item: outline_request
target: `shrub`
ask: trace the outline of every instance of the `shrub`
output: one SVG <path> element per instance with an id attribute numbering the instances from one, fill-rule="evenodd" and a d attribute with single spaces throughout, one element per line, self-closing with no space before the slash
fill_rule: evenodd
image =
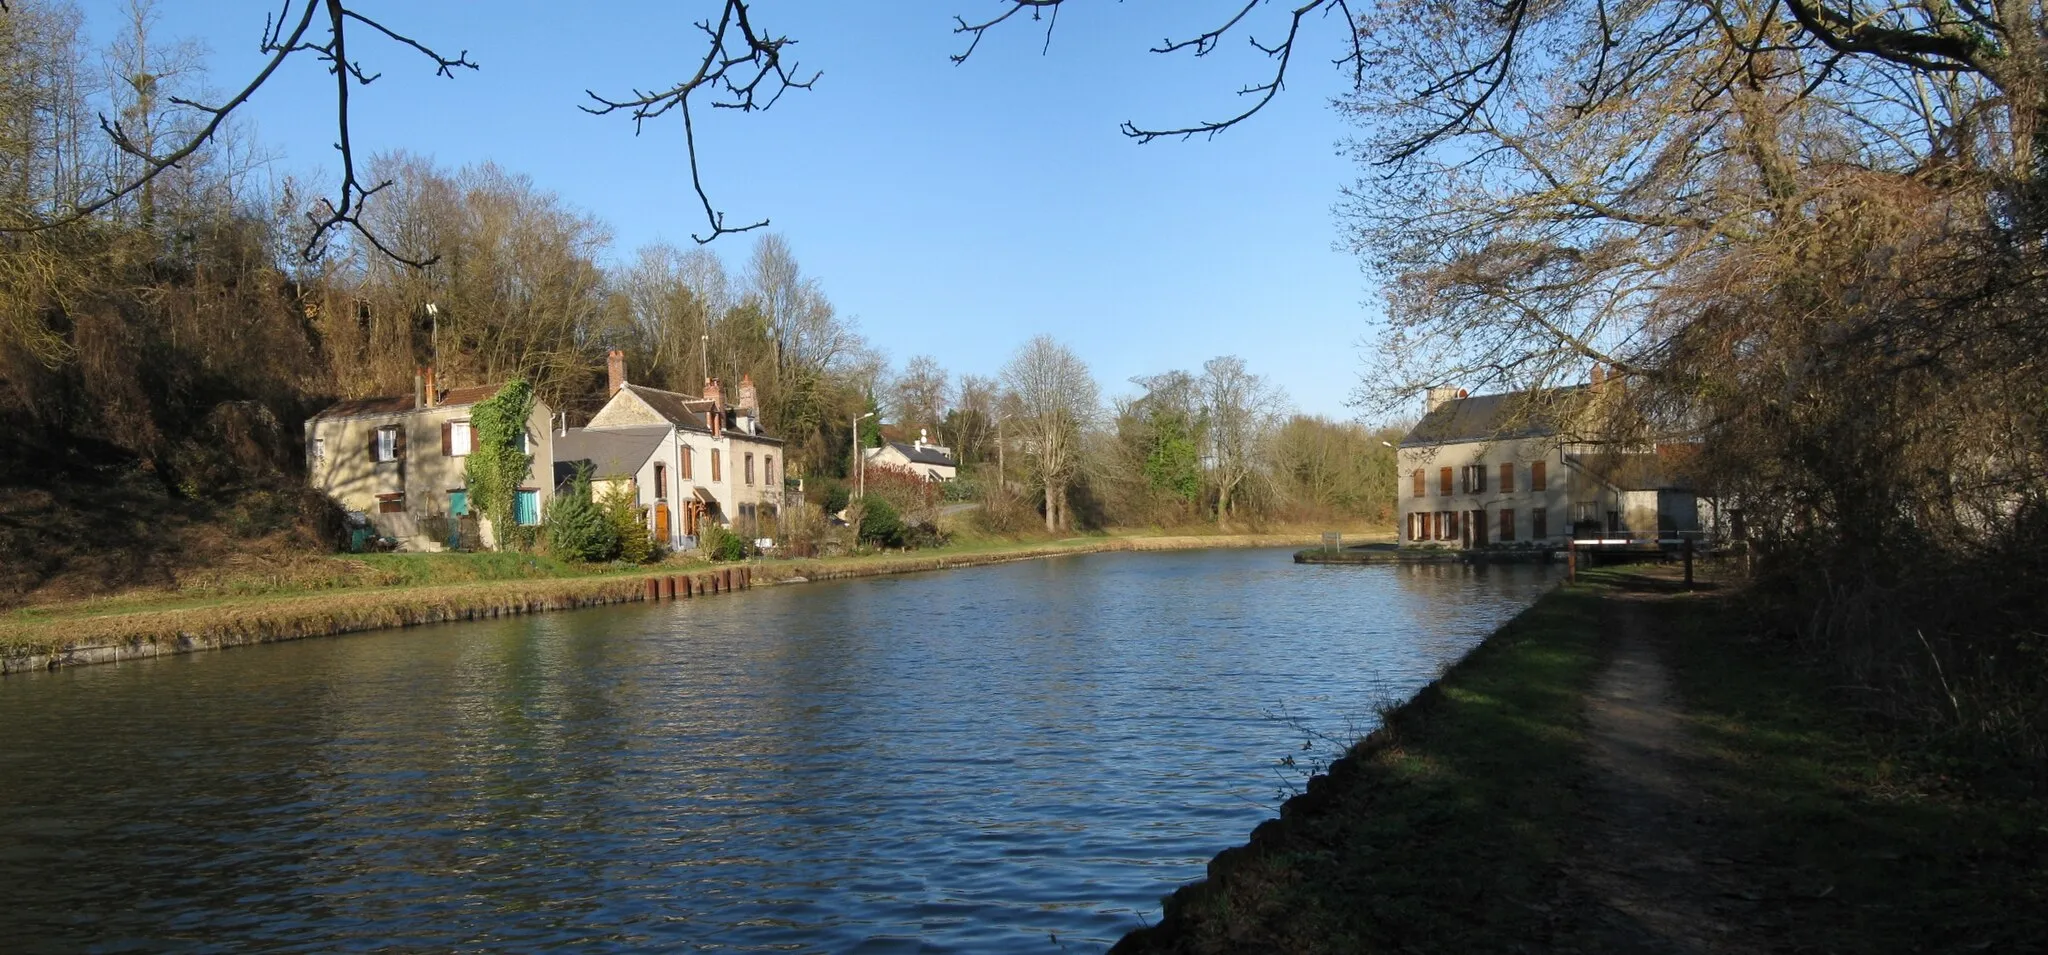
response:
<path id="1" fill-rule="evenodd" d="M 599 503 L 599 509 L 617 541 L 616 559 L 633 563 L 647 563 L 657 555 L 656 543 L 646 525 L 643 510 L 636 502 L 632 493 L 625 484 L 615 484 L 606 491 Z"/>
<path id="2" fill-rule="evenodd" d="M 946 534 L 933 522 L 925 521 L 909 526 L 903 533 L 903 546 L 907 549 L 921 549 L 942 546 L 946 541 Z"/>
<path id="3" fill-rule="evenodd" d="M 897 510 L 885 497 L 867 497 L 861 502 L 857 538 L 860 542 L 881 547 L 902 547 L 905 528 Z"/>
<path id="4" fill-rule="evenodd" d="M 834 479 L 819 478 L 812 480 L 810 490 L 816 494 L 816 500 L 823 513 L 829 515 L 845 510 L 850 500 L 850 492 L 846 483 Z"/>
<path id="5" fill-rule="evenodd" d="M 705 524 L 700 535 L 700 547 L 708 558 L 715 561 L 737 561 L 746 559 L 750 551 L 750 546 L 746 540 L 726 527 L 713 524 Z"/>
<path id="6" fill-rule="evenodd" d="M 558 558 L 586 562 L 610 561 L 617 553 L 620 545 L 618 533 L 603 511 L 592 500 L 588 469 L 580 468 L 569 485 L 550 500 L 543 524 L 549 551 Z"/>

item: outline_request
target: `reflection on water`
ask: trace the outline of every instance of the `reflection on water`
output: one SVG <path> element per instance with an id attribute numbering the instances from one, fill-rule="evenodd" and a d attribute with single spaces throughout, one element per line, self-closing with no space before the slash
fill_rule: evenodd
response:
<path id="1" fill-rule="evenodd" d="M 925 575 L 760 590 L 709 600 L 452 625 L 37 674 L 0 680 L 0 867 L 0 935 L 10 951 L 480 949 L 696 947 L 780 951 L 1096 950 L 1158 912 L 1158 899 L 1273 812 L 1277 759 L 1299 747 L 1299 730 L 1272 716 L 1283 712 L 1328 732 L 1369 728 L 1375 703 L 1406 697 L 1549 584 L 1537 567 L 1302 567 L 1273 551 L 1079 556 Z"/>

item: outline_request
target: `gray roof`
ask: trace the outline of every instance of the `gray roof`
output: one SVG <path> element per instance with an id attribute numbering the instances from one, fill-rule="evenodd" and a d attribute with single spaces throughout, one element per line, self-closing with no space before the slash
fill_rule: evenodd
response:
<path id="1" fill-rule="evenodd" d="M 913 444 L 889 440 L 888 444 L 915 464 L 933 465 L 948 467 L 957 467 L 954 459 L 949 455 L 930 445 L 920 447 Z"/>
<path id="2" fill-rule="evenodd" d="M 1458 398 L 1446 402 L 1427 414 L 1400 442 L 1402 448 L 1477 441 L 1512 439 L 1557 434 L 1561 429 L 1557 423 L 1584 386 L 1569 386 L 1530 392 L 1514 392 Z"/>
<path id="3" fill-rule="evenodd" d="M 627 383 L 623 387 L 637 396 L 658 414 L 675 425 L 690 430 L 709 432 L 710 427 L 709 415 L 712 403 L 707 399 L 687 395 L 680 393 Z"/>
<path id="4" fill-rule="evenodd" d="M 658 448 L 671 429 L 663 424 L 600 430 L 572 429 L 554 440 L 555 473 L 558 485 L 573 476 L 577 462 L 588 462 L 592 467 L 592 479 L 635 475 Z"/>

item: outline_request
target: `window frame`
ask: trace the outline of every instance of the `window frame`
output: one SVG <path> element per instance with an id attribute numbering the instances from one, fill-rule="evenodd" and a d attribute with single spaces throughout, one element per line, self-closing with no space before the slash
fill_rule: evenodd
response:
<path id="1" fill-rule="evenodd" d="M 666 463 L 657 461 L 653 468 L 654 488 L 655 492 L 654 497 L 656 501 L 667 501 L 667 484 Z"/>
<path id="2" fill-rule="evenodd" d="M 713 448 L 710 451 L 710 481 L 716 484 L 722 480 L 722 472 L 721 449 Z"/>
<path id="3" fill-rule="evenodd" d="M 449 457 L 464 457 L 475 452 L 475 435 L 469 418 L 462 419 L 452 419 L 447 422 L 449 430 Z"/>
<path id="4" fill-rule="evenodd" d="M 744 481 L 747 486 L 753 486 L 755 483 L 755 454 L 747 451 L 744 455 Z"/>
<path id="5" fill-rule="evenodd" d="M 399 460 L 399 441 L 398 436 L 402 430 L 402 425 L 379 425 L 374 430 L 375 451 L 373 457 L 373 463 L 393 463 Z"/>

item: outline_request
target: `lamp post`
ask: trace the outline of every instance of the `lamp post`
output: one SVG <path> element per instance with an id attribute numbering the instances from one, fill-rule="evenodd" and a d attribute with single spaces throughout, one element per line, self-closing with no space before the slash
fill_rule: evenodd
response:
<path id="1" fill-rule="evenodd" d="M 859 436 L 859 422 L 875 416 L 876 412 L 871 411 L 852 419 L 851 434 L 853 442 L 853 453 L 855 457 L 855 465 L 858 471 L 858 487 L 856 499 L 864 498 L 865 480 L 865 457 Z"/>

